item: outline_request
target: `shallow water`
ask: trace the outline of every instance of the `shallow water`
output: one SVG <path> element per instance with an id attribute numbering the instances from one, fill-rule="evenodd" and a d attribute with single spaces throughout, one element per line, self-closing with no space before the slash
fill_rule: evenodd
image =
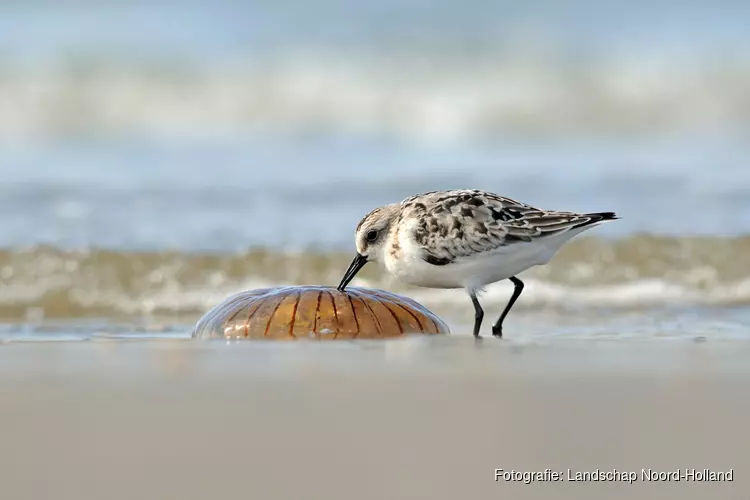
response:
<path id="1" fill-rule="evenodd" d="M 503 340 L 497 340 L 490 336 L 490 326 L 502 310 L 503 304 L 488 303 L 482 334 L 489 342 L 530 342 L 567 339 L 573 341 L 582 339 L 623 341 L 666 340 L 716 341 L 747 340 L 750 321 L 750 308 L 742 306 L 724 307 L 697 307 L 677 306 L 623 309 L 579 307 L 577 311 L 529 306 L 516 308 L 506 321 Z M 17 323 L 7 322 L 0 325 L 0 343 L 153 340 L 189 340 L 197 315 L 188 314 L 179 318 L 153 317 L 119 321 L 108 318 L 84 318 L 74 317 L 67 320 L 40 320 Z M 441 309 L 438 302 L 432 310 L 444 311 L 441 316 L 448 324 L 451 330 L 450 337 L 467 338 L 471 336 L 473 316 L 470 303 L 464 304 L 459 296 Z"/>

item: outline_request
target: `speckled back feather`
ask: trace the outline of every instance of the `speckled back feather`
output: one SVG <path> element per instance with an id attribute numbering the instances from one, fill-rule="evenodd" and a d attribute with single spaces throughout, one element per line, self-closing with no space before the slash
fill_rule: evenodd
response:
<path id="1" fill-rule="evenodd" d="M 412 218 L 418 220 L 414 233 L 414 240 L 421 248 L 424 260 L 435 265 L 446 265 L 464 258 L 510 245 L 522 243 L 563 233 L 569 230 L 602 221 L 616 218 L 614 213 L 581 214 L 568 212 L 542 210 L 509 198 L 479 190 L 450 190 L 428 192 L 408 197 L 402 201 L 399 219 Z"/>

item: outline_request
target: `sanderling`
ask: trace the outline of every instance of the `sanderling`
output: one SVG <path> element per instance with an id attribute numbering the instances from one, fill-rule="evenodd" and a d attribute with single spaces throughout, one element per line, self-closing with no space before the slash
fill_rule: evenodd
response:
<path id="1" fill-rule="evenodd" d="M 508 278 L 515 286 L 509 302 L 492 329 L 493 336 L 502 337 L 503 321 L 523 290 L 524 284 L 516 275 L 533 266 L 546 264 L 563 245 L 576 235 L 595 226 L 618 218 L 613 212 L 579 213 L 544 210 L 495 194 L 478 190 L 450 190 L 429 192 L 412 196 L 400 202 L 376 208 L 364 217 L 357 226 L 355 239 L 357 253 L 337 288 L 342 291 L 361 268 L 369 261 L 381 263 L 389 273 L 407 284 L 431 288 L 465 288 L 475 308 L 474 336 L 478 337 L 484 314 L 476 295 L 487 285 Z"/>

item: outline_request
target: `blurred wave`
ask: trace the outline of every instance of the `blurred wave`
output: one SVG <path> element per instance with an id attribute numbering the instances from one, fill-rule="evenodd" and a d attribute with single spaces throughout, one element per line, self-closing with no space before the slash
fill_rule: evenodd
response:
<path id="1" fill-rule="evenodd" d="M 732 133 L 746 137 L 750 120 L 750 44 L 745 23 L 750 9 L 744 1 L 718 0 L 706 6 L 686 2 L 634 0 L 624 4 L 604 4 L 590 0 L 567 2 L 494 0 L 382 2 L 366 3 L 335 0 L 172 2 L 165 0 L 121 2 L 58 2 L 0 2 L 0 141 L 129 134 L 186 138 L 236 135 L 259 129 L 305 135 L 333 132 L 377 134 L 409 140 L 492 140 L 510 136 L 633 134 Z"/>
<path id="2" fill-rule="evenodd" d="M 746 137 L 750 128 L 750 60 L 715 59 L 698 66 L 662 65 L 647 59 L 617 59 L 572 61 L 550 55 L 485 54 L 457 57 L 428 57 L 399 52 L 390 56 L 308 52 L 209 68 L 189 64 L 182 66 L 171 60 L 129 64 L 92 59 L 39 69 L 0 68 L 0 140 L 10 142 L 80 137 L 141 136 L 182 139 L 235 137 L 252 132 L 270 132 L 302 136 L 336 134 L 368 135 L 427 142 L 463 141 L 488 143 L 514 137 L 579 136 L 665 136 L 699 134 L 727 134 Z"/>
<path id="3" fill-rule="evenodd" d="M 624 3 L 487 0 L 456 2 L 233 1 L 34 2 L 0 2 L 0 316 L 4 320 L 32 322 L 41 318 L 125 318 L 197 315 L 232 293 L 249 288 L 285 283 L 336 285 L 349 260 L 354 225 L 370 208 L 428 190 L 469 187 L 492 190 L 541 207 L 583 211 L 616 210 L 624 219 L 593 238 L 575 240 L 549 265 L 526 273 L 527 289 L 518 308 L 640 307 L 676 304 L 750 305 L 750 239 L 739 235 L 750 233 L 750 40 L 747 36 L 748 2 L 718 0 L 710 5 L 639 0 Z M 466 310 L 466 297 L 459 291 L 408 289 L 386 280 L 370 265 L 360 277 L 369 285 L 404 291 L 440 314 Z M 488 309 L 503 307 L 509 294 L 506 284 L 489 287 L 484 298 Z"/>
<path id="4" fill-rule="evenodd" d="M 233 253 L 134 252 L 102 250 L 68 251 L 48 246 L 0 251 L 0 316 L 3 320 L 98 317 L 121 318 L 167 315 L 198 315 L 231 294 L 252 288 L 282 284 L 337 284 L 351 257 L 342 252 L 280 252 L 272 248 Z M 532 270 L 522 275 L 528 284 L 522 307 L 652 307 L 673 304 L 694 304 L 717 305 L 750 304 L 750 237 L 714 239 L 646 236 L 642 235 L 615 240 L 582 237 L 566 246 L 550 264 Z M 373 265 L 364 268 L 356 283 L 407 293 L 442 314 L 456 307 L 463 310 L 466 298 L 463 292 L 412 288 L 391 281 Z M 510 286 L 502 285 L 489 287 L 486 297 L 488 306 L 505 304 Z"/>

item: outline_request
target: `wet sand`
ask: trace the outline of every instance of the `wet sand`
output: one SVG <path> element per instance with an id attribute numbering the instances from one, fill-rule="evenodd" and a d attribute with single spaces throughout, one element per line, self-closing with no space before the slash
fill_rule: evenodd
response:
<path id="1" fill-rule="evenodd" d="M 484 340 L 480 345 L 465 337 L 331 344 L 297 343 L 257 344 L 170 340 L 150 341 L 39 342 L 0 344 L 0 490 L 6 499 L 205 499 L 209 498 L 334 499 L 426 498 L 601 499 L 634 498 L 733 499 L 750 497 L 750 363 L 750 343 L 741 341 L 563 341 L 529 342 Z M 640 473 L 643 468 L 666 472 L 687 469 L 733 471 L 732 482 L 642 482 Z M 639 478 L 632 484 L 620 481 L 576 482 L 567 479 L 568 471 L 636 471 Z M 527 472 L 560 471 L 564 480 L 533 483 L 494 481 L 498 468 Z"/>

